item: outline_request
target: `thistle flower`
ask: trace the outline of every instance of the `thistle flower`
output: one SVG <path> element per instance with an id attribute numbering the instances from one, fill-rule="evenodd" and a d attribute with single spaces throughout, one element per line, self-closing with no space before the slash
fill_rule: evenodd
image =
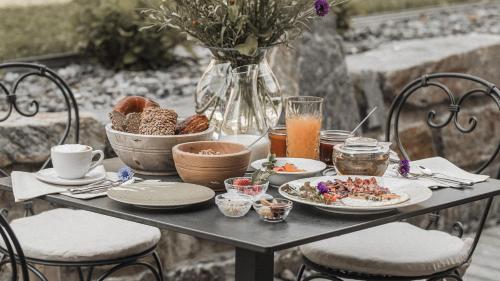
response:
<path id="1" fill-rule="evenodd" d="M 120 168 L 117 174 L 118 175 L 118 179 L 123 182 L 130 180 L 134 177 L 134 173 L 132 169 L 130 167 L 126 166 Z"/>
<path id="2" fill-rule="evenodd" d="M 398 173 L 404 177 L 407 177 L 410 171 L 410 161 L 406 159 L 404 159 L 399 162 L 399 164 Z"/>
<path id="3" fill-rule="evenodd" d="M 326 0 L 316 0 L 314 4 L 316 10 L 316 14 L 321 17 L 325 16 L 329 13 L 330 5 L 328 1 Z"/>
<path id="4" fill-rule="evenodd" d="M 329 189 L 325 183 L 324 182 L 320 182 L 319 184 L 318 182 L 317 189 L 320 194 L 324 194 L 328 192 L 329 190 Z"/>

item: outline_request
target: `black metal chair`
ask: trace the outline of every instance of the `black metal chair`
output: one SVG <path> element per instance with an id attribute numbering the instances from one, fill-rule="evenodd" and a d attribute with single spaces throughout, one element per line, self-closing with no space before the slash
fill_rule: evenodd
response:
<path id="1" fill-rule="evenodd" d="M 462 126 L 459 122 L 458 115 L 465 101 L 474 95 L 483 95 L 489 97 L 497 105 L 500 113 L 500 91 L 494 84 L 480 78 L 460 73 L 434 73 L 436 74 L 425 75 L 413 81 L 406 86 L 395 99 L 391 105 L 386 123 L 385 140 L 390 141 L 393 132 L 395 142 L 404 158 L 409 159 L 407 151 L 401 141 L 399 133 L 399 119 L 402 108 L 410 97 L 426 87 L 435 87 L 445 94 L 450 101 L 449 114 L 442 123 L 435 120 L 437 113 L 432 109 L 427 116 L 427 123 L 429 127 L 436 129 L 442 128 L 453 122 L 454 126 L 462 133 L 467 134 L 473 132 L 478 122 L 477 117 L 469 117 L 469 127 Z M 307 281 L 322 278 L 337 281 L 342 281 L 342 278 L 361 280 L 426 280 L 435 281 L 445 279 L 462 281 L 461 272 L 470 262 L 475 249 L 478 243 L 491 206 L 493 198 L 488 198 L 479 222 L 479 227 L 461 262 L 443 270 L 415 276 L 400 276 L 382 273 L 388 269 L 382 269 L 377 273 L 357 272 L 348 268 L 340 268 L 333 262 L 327 266 L 312 261 L 303 255 L 304 263 L 298 273 L 297 280 Z M 440 80 L 443 79 L 457 79 L 473 83 L 476 87 L 458 97 L 445 85 Z M 492 155 L 474 172 L 479 174 L 497 159 L 500 149 L 500 139 L 492 142 L 496 147 Z M 458 234 L 457 236 L 461 238 L 464 231 L 461 222 L 456 222 L 452 227 Z M 431 215 L 431 222 L 427 225 L 427 229 L 438 222 L 439 216 L 438 212 Z M 305 269 L 312 269 L 315 273 L 302 279 Z M 323 240 L 332 243 L 339 242 L 337 238 Z M 375 238 L 371 243 L 378 243 L 385 238 L 379 240 Z M 388 225 L 378 227 L 383 231 Z M 406 233 L 399 233 L 403 238 Z M 417 238 L 413 243 L 419 243 Z M 500 177 L 500 170 L 498 176 Z"/>
<path id="2" fill-rule="evenodd" d="M 156 251 L 157 241 L 153 246 L 135 253 L 108 259 L 96 259 L 61 261 L 63 259 L 51 260 L 25 255 L 22 249 L 22 238 L 20 242 L 15 236 L 12 225 L 8 224 L 3 212 L 0 218 L 0 230 L 4 243 L 0 250 L 4 254 L 0 262 L 0 267 L 7 264 L 12 264 L 12 280 L 17 280 L 19 271 L 15 264 L 20 265 L 23 281 L 29 280 L 28 271 L 32 272 L 39 280 L 45 281 L 48 279 L 34 265 L 40 265 L 77 268 L 80 281 L 92 280 L 94 267 L 101 266 L 113 266 L 102 274 L 97 280 L 104 280 L 114 273 L 124 268 L 134 266 L 140 266 L 149 270 L 157 281 L 164 281 L 163 272 L 161 262 Z M 67 112 L 67 120 L 64 132 L 58 143 L 62 144 L 67 142 L 72 133 L 74 143 L 79 143 L 79 115 L 77 103 L 69 86 L 52 70 L 43 65 L 27 63 L 5 63 L 0 65 L 0 70 L 11 70 L 21 73 L 12 85 L 10 90 L 0 81 L 0 88 L 7 96 L 8 109 L 5 115 L 0 117 L 0 122 L 5 121 L 15 112 L 25 117 L 34 117 L 39 111 L 39 103 L 35 100 L 31 101 L 29 111 L 23 111 L 18 103 L 16 93 L 21 82 L 30 77 L 36 76 L 51 81 L 62 95 Z M 155 266 L 139 260 L 150 255 L 154 260 Z M 32 205 L 28 202 L 26 215 L 33 215 Z M 50 162 L 50 156 L 43 164 L 41 169 L 45 168 Z M 130 224 L 129 227 L 135 227 L 135 223 L 124 221 L 119 224 Z M 79 245 L 78 241 L 75 241 L 75 246 L 84 247 L 93 245 Z M 0 170 L 1 175 L 9 176 L 7 172 Z M 88 269 L 86 279 L 84 275 L 84 268 Z M 23 219 L 31 219 L 35 215 Z M 89 213 L 95 217 L 96 214 Z M 104 218 L 111 218 L 100 215 Z M 107 235 L 105 232 L 100 235 Z M 33 228 L 33 232 L 38 231 Z"/>
<path id="3" fill-rule="evenodd" d="M 0 211 L 0 234 L 2 237 L 4 244 L 6 245 L 4 253 L 8 258 L 3 257 L 3 259 L 0 263 L 0 267 L 6 264 L 10 264 L 12 272 L 11 275 L 11 280 L 16 281 L 20 280 L 18 276 L 21 276 L 23 281 L 29 281 L 28 266 L 23 252 L 18 240 L 15 235 L 8 222 L 6 218 L 7 211 L 5 209 Z M 19 271 L 19 269 L 17 265 L 21 266 Z"/>

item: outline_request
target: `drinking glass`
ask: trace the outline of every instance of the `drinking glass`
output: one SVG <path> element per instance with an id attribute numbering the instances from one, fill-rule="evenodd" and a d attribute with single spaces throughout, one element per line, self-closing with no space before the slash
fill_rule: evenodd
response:
<path id="1" fill-rule="evenodd" d="M 287 157 L 315 159 L 319 159 L 319 154 L 320 136 L 322 117 L 323 98 L 310 96 L 301 96 L 299 97 L 291 97 L 286 99 L 286 119 L 287 141 Z"/>

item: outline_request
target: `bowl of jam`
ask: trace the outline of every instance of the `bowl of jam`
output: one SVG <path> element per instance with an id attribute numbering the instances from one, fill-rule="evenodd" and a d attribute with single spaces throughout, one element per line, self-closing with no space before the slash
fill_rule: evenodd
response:
<path id="1" fill-rule="evenodd" d="M 320 160 L 328 165 L 333 165 L 333 158 L 334 146 L 339 144 L 343 144 L 345 141 L 347 139 L 354 136 L 349 131 L 337 130 L 324 130 L 326 131 L 321 131 L 320 136 Z"/>

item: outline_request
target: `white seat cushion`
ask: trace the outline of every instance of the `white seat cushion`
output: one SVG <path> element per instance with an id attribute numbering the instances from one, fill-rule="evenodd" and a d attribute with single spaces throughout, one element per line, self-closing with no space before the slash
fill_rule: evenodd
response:
<path id="1" fill-rule="evenodd" d="M 473 240 L 469 238 L 464 240 L 441 231 L 425 230 L 406 223 L 396 222 L 349 234 L 308 244 L 300 247 L 303 255 L 314 263 L 331 268 L 368 274 L 415 277 L 429 275 L 458 266 L 465 262 Z"/>
<path id="2" fill-rule="evenodd" d="M 140 253 L 154 247 L 158 242 L 161 236 L 160 232 L 157 228 L 115 218 L 86 211 L 61 208 L 44 212 L 34 216 L 17 219 L 10 224 L 16 235 L 26 256 L 32 258 L 56 261 L 93 261 L 120 258 Z M 0 239 L 3 248 L 6 244 Z"/>

